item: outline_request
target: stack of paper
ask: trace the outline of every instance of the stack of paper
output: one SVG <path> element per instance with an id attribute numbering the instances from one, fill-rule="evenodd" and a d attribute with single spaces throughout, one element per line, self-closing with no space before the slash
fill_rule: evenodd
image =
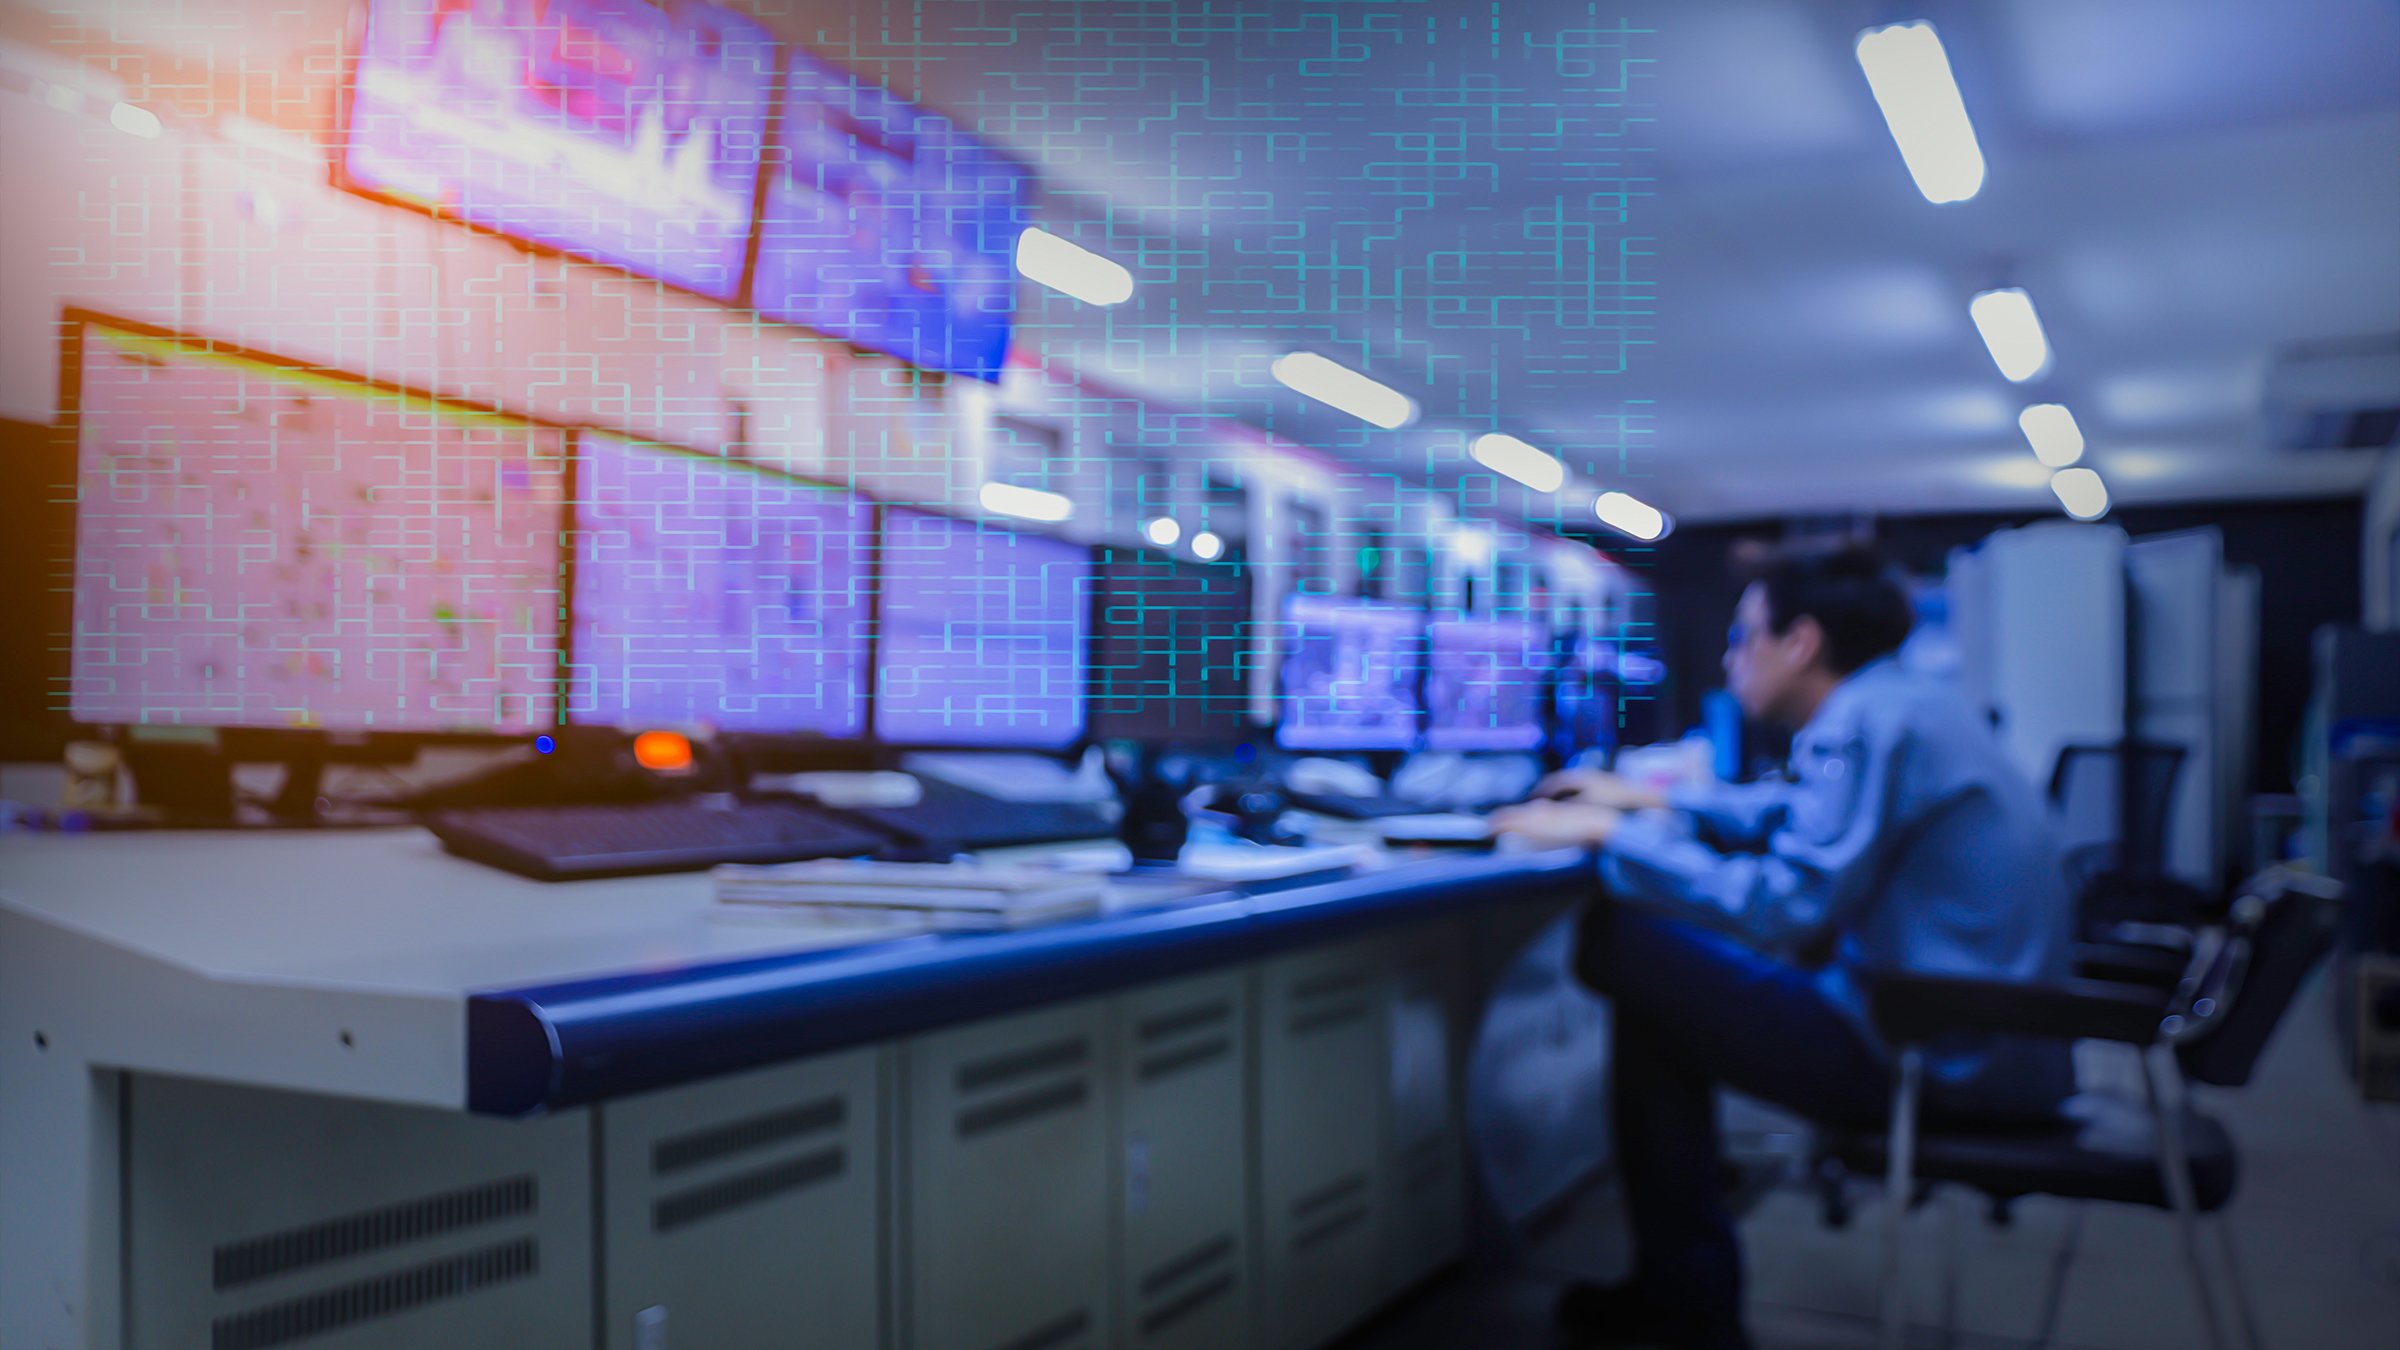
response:
<path id="1" fill-rule="evenodd" d="M 1105 885 L 1099 876 L 1066 874 L 1046 869 L 965 863 L 931 864 L 822 860 L 778 865 L 724 865 L 714 869 L 717 902 L 754 912 L 771 911 L 820 922 L 888 924 L 951 931 L 1020 928 L 1093 913 L 1099 908 Z"/>

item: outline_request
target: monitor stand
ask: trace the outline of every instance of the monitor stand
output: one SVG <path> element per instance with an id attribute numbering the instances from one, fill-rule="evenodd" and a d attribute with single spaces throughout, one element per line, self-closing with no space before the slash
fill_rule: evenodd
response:
<path id="1" fill-rule="evenodd" d="M 231 762 L 216 745 L 149 742 L 136 739 L 122 743 L 123 760 L 133 778 L 135 803 L 171 819 L 230 824 L 235 815 Z"/>

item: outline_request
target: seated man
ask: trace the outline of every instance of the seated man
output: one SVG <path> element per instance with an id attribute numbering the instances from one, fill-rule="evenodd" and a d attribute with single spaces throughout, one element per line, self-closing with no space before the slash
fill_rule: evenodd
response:
<path id="1" fill-rule="evenodd" d="M 1887 1118 L 1893 1067 L 1864 1014 L 1861 976 L 1889 967 L 2038 980 L 2068 973 L 2071 906 L 2045 806 L 1962 699 L 1944 684 L 1904 671 L 1892 657 L 1912 625 L 1902 586 L 1873 555 L 1854 551 L 1778 561 L 1742 595 L 1724 663 L 1731 691 L 1750 716 L 1796 728 L 1789 780 L 1651 794 L 1607 774 L 1578 770 L 1546 780 L 1543 799 L 1496 814 L 1494 826 L 1546 843 L 1597 846 L 1605 891 L 1583 921 L 1578 976 L 1613 1002 L 1613 1120 L 1636 1252 L 1631 1281 L 1618 1287 L 1572 1286 L 1560 1302 L 1561 1321 L 1590 1340 L 1675 1346 L 1742 1347 L 1740 1247 L 1723 1198 L 1714 1088 L 1720 1081 L 1822 1123 L 1867 1127 Z M 2047 1115 L 2073 1088 L 2066 1047 L 1996 1041 L 1946 1047 L 1926 1062 L 1926 1108 Z"/>

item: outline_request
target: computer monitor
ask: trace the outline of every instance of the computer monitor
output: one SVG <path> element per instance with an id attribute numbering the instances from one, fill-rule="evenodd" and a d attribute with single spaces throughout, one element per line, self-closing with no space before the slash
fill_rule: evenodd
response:
<path id="1" fill-rule="evenodd" d="M 797 479 L 757 466 L 586 431 L 577 433 L 571 533 L 572 585 L 566 720 L 574 723 L 634 727 L 692 726 L 748 735 L 858 739 L 866 734 L 872 510 L 849 492 Z"/>
<path id="2" fill-rule="evenodd" d="M 873 721 L 876 738 L 885 745 L 1057 751 L 1071 747 L 1083 737 L 1090 615 L 1090 551 L 1065 540 L 922 511 L 887 507 L 882 512 L 877 576 L 878 616 Z"/>
<path id="3" fill-rule="evenodd" d="M 1320 596 L 1293 596 L 1285 606 L 1285 647 L 1279 674 L 1278 744 L 1286 749 L 1311 752 L 1404 751 L 1414 747 L 1419 732 L 1425 623 L 1423 612 L 1402 606 Z"/>
<path id="4" fill-rule="evenodd" d="M 1258 645 L 1251 583 L 1244 568 L 1187 561 L 1145 549 L 1107 548 L 1096 556 L 1089 731 L 1093 737 L 1192 748 L 1235 746 L 1249 737 L 1252 670 Z"/>
<path id="5" fill-rule="evenodd" d="M 528 734 L 556 724 L 561 597 L 560 532 L 567 466 L 563 431 L 131 324 L 71 315 L 67 402 L 78 445 L 69 710 L 76 722 L 109 726 L 206 728 L 251 733 L 333 733 L 358 744 L 371 735 Z"/>
<path id="6" fill-rule="evenodd" d="M 622 267 L 724 301 L 740 295 L 779 48 L 772 31 L 745 14 L 692 0 L 371 0 L 351 84 L 342 172 L 344 182 L 368 193 L 419 206 L 525 241 Z"/>
<path id="7" fill-rule="evenodd" d="M 1550 634 L 1546 625 L 1531 618 L 1439 618 L 1428 625 L 1428 659 L 1425 687 L 1426 722 L 1425 749 L 1439 751 L 1531 751 L 1539 748 L 1545 736 L 1544 711 L 1549 689 Z"/>

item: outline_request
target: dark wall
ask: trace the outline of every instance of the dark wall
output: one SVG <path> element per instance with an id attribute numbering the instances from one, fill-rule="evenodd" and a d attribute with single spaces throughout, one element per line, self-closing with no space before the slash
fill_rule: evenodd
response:
<path id="1" fill-rule="evenodd" d="M 2362 505 L 2357 499 L 2214 504 L 2120 509 L 2107 518 L 2132 537 L 2213 526 L 2221 531 L 2228 565 L 2257 567 L 2261 580 L 2256 791 L 2290 791 L 2292 753 L 2311 683 L 2311 635 L 2321 624 L 2359 621 Z M 1785 522 L 1761 521 L 1683 527 L 1653 548 L 1645 568 L 1657 591 L 1660 629 L 1673 683 L 1670 721 L 1677 730 L 1698 723 L 1701 695 L 1722 685 L 1720 664 L 1725 628 L 1741 586 L 1731 563 L 1736 550 L 1769 548 L 1788 536 Z M 1939 576 L 1952 549 L 1974 543 L 2002 528 L 2056 518 L 2055 513 L 1887 517 L 1866 522 L 1878 547 L 1913 574 Z"/>
<path id="2" fill-rule="evenodd" d="M 64 706 L 67 637 L 71 620 L 72 444 L 51 426 L 0 419 L 0 620 L 6 635 L 0 639 L 0 760 L 55 759 L 66 737 Z"/>

